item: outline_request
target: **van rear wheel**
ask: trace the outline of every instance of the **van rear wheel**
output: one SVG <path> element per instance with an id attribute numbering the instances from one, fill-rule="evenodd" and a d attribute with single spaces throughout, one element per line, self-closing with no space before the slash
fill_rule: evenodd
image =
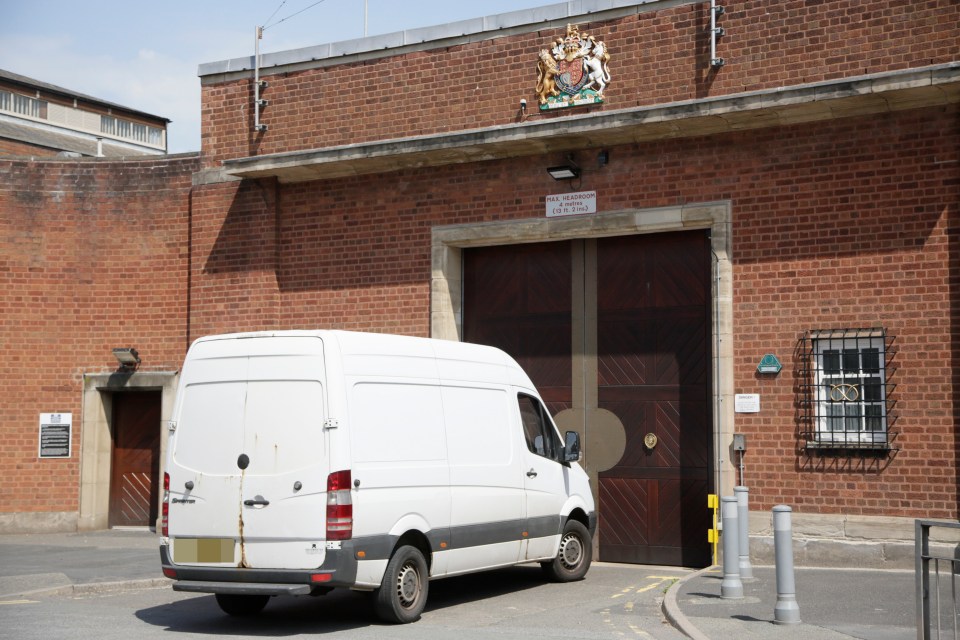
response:
<path id="1" fill-rule="evenodd" d="M 568 520 L 563 530 L 557 556 L 553 561 L 541 563 L 543 570 L 552 581 L 559 582 L 568 582 L 582 579 L 588 571 L 592 558 L 592 540 L 588 530 L 581 522 L 574 520 Z"/>
<path id="2" fill-rule="evenodd" d="M 232 616 L 243 617 L 255 615 L 262 611 L 270 599 L 270 595 L 260 595 L 254 594 L 250 595 L 240 594 L 219 594 L 215 594 L 218 605 L 224 612 Z"/>
<path id="3" fill-rule="evenodd" d="M 423 554 L 414 546 L 402 546 L 395 553 L 388 563 L 380 588 L 376 592 L 374 600 L 375 612 L 381 620 L 392 623 L 407 623 L 415 621 L 419 618 L 425 606 L 428 592 L 428 570 Z"/>

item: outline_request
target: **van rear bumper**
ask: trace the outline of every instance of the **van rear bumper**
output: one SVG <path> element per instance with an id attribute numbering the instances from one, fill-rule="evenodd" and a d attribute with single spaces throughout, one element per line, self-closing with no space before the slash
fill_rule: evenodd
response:
<path id="1" fill-rule="evenodd" d="M 267 583 L 182 581 L 173 582 L 173 591 L 227 594 L 256 595 L 309 595 L 313 590 L 310 585 L 275 584 Z"/>
<path id="2" fill-rule="evenodd" d="M 352 587 L 356 582 L 357 562 L 354 558 L 352 541 L 344 541 L 340 550 L 327 549 L 323 565 L 311 570 L 259 569 L 236 567 L 210 567 L 173 564 L 168 545 L 160 545 L 161 564 L 164 575 L 177 581 L 173 585 L 174 590 L 195 592 L 278 595 L 296 595 L 325 590 L 332 587 Z"/>

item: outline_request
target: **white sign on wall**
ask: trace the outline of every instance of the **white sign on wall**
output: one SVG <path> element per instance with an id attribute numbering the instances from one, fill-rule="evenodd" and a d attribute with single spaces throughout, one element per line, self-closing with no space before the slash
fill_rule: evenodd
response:
<path id="1" fill-rule="evenodd" d="M 547 217 L 557 217 L 587 214 L 591 214 L 596 212 L 596 201 L 597 197 L 595 191 L 589 191 L 552 195 L 546 195 L 545 200 Z"/>
<path id="2" fill-rule="evenodd" d="M 760 412 L 760 394 L 735 394 L 735 413 L 756 413 Z"/>
<path id="3" fill-rule="evenodd" d="M 72 413 L 41 413 L 39 423 L 39 441 L 38 454 L 40 458 L 71 458 L 72 422 Z"/>

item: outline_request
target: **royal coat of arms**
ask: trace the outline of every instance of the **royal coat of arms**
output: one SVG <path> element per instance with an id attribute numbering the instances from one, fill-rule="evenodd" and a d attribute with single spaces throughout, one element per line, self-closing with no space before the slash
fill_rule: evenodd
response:
<path id="1" fill-rule="evenodd" d="M 566 37 L 556 39 L 550 49 L 544 49 L 539 52 L 537 92 L 541 110 L 602 103 L 604 90 L 610 81 L 608 63 L 610 56 L 604 43 L 595 39 L 592 35 L 580 35 L 577 25 L 568 25 Z"/>

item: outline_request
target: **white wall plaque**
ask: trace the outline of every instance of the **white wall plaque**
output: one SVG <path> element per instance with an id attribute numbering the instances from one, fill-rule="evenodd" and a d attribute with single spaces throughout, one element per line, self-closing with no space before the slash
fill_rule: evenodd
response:
<path id="1" fill-rule="evenodd" d="M 546 217 L 558 217 L 574 215 L 591 214 L 596 212 L 596 191 L 589 191 L 587 192 L 578 192 L 545 196 L 546 212 Z"/>
<path id="2" fill-rule="evenodd" d="M 760 394 L 735 394 L 735 413 L 756 413 L 760 412 Z"/>
<path id="3" fill-rule="evenodd" d="M 39 423 L 39 439 L 38 454 L 40 458 L 71 458 L 72 428 L 72 413 L 41 413 Z"/>

